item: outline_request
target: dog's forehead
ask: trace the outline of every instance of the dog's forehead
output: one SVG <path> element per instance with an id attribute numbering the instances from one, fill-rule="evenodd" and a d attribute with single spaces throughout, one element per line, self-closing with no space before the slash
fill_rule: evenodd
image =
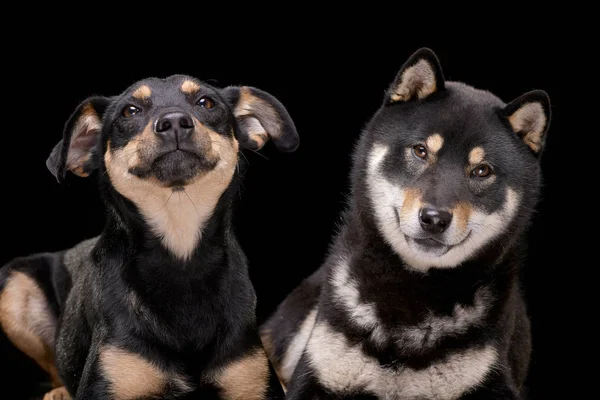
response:
<path id="1" fill-rule="evenodd" d="M 448 82 L 446 93 L 439 98 L 429 102 L 417 103 L 398 107 L 394 106 L 390 109 L 391 113 L 385 113 L 380 121 L 378 129 L 382 127 L 389 144 L 400 143 L 404 146 L 415 145 L 419 143 L 427 143 L 437 152 L 456 154 L 462 158 L 475 147 L 482 146 L 492 152 L 496 149 L 506 150 L 512 143 L 511 137 L 512 133 L 503 121 L 499 112 L 505 105 L 499 98 L 489 92 L 477 89 L 461 83 Z"/>
<path id="2" fill-rule="evenodd" d="M 127 89 L 121 96 L 123 98 L 133 97 L 139 100 L 151 100 L 154 102 L 164 99 L 168 99 L 172 100 L 178 98 L 185 98 L 181 95 L 194 95 L 201 92 L 206 93 L 216 92 L 216 89 L 208 84 L 196 78 L 185 75 L 175 75 L 165 78 L 149 78 L 138 81 Z"/>

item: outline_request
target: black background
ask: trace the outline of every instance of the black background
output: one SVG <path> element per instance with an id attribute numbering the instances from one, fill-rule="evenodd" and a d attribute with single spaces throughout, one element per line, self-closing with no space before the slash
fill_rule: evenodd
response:
<path id="1" fill-rule="evenodd" d="M 563 160 L 570 143 L 563 129 L 565 118 L 561 112 L 566 102 L 561 74 L 565 49 L 549 38 L 534 41 L 520 33 L 498 41 L 475 44 L 477 33 L 457 41 L 445 40 L 443 33 L 435 40 L 419 40 L 419 36 L 377 32 L 377 36 L 361 28 L 310 35 L 284 35 L 276 31 L 258 33 L 252 29 L 236 33 L 235 40 L 226 40 L 201 30 L 196 37 L 159 44 L 150 44 L 140 32 L 128 33 L 113 42 L 98 35 L 84 35 L 79 30 L 60 37 L 49 29 L 37 32 L 35 41 L 17 40 L 4 49 L 11 61 L 5 64 L 5 100 L 1 145 L 3 238 L 0 247 L 0 264 L 16 256 L 67 248 L 100 232 L 103 224 L 103 208 L 95 186 L 95 176 L 85 179 L 72 176 L 60 186 L 45 168 L 45 160 L 62 133 L 63 124 L 80 101 L 92 94 L 115 95 L 137 80 L 150 76 L 164 77 L 176 73 L 190 74 L 217 86 L 244 84 L 264 89 L 282 101 L 296 123 L 302 142 L 296 154 L 279 154 L 270 143 L 259 154 L 245 152 L 250 164 L 236 213 L 237 234 L 250 261 L 250 272 L 258 294 L 258 317 L 262 321 L 295 285 L 319 266 L 322 261 L 344 205 L 352 147 L 363 126 L 379 106 L 384 92 L 405 60 L 421 46 L 431 47 L 439 56 L 447 80 L 459 80 L 492 92 L 507 102 L 531 89 L 546 89 L 552 101 L 553 120 L 542 161 L 544 177 L 542 199 L 529 234 L 530 256 L 524 275 L 528 305 L 533 323 L 534 349 L 530 377 L 531 399 L 544 398 L 557 390 L 556 354 L 562 351 L 555 316 L 561 297 L 555 294 L 561 280 L 555 260 L 563 259 L 569 250 L 559 233 L 566 225 L 564 206 L 571 189 Z M 3 355 L 0 366 L 12 370 L 7 379 L 19 374 L 16 364 Z"/>

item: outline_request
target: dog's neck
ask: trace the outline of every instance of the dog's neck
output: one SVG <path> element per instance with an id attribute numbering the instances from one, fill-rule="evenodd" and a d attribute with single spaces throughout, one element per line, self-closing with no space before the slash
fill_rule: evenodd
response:
<path id="1" fill-rule="evenodd" d="M 111 229 L 122 230 L 129 243 L 128 254 L 151 253 L 168 253 L 173 262 L 184 264 L 192 262 L 194 257 L 203 242 L 209 242 L 214 246 L 225 243 L 225 236 L 230 230 L 231 208 L 232 194 L 235 190 L 234 176 L 225 177 L 221 174 L 209 174 L 197 180 L 192 184 L 180 189 L 160 188 L 153 187 L 145 190 L 133 189 L 134 196 L 124 196 L 108 183 L 107 188 L 111 193 L 107 206 L 113 211 L 108 214 L 114 220 Z"/>
<path id="2" fill-rule="evenodd" d="M 328 259 L 329 277 L 324 291 L 334 304 L 351 311 L 348 317 L 370 329 L 384 323 L 388 326 L 394 326 L 399 320 L 408 325 L 417 325 L 422 322 L 424 315 L 441 315 L 460 316 L 463 309 L 480 319 L 490 312 L 499 312 L 512 294 L 518 282 L 518 257 L 512 254 L 495 260 L 493 266 L 480 260 L 468 262 L 456 269 L 445 269 L 431 268 L 425 273 L 409 268 L 380 235 L 365 238 L 363 228 L 359 229 L 346 221 Z"/>

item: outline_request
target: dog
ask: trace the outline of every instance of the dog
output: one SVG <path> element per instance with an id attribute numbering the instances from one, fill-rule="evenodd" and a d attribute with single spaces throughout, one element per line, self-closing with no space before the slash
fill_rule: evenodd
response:
<path id="1" fill-rule="evenodd" d="M 50 376 L 55 388 L 44 399 L 198 399 L 282 399 L 284 393 L 261 345 L 255 314 L 256 296 L 248 274 L 247 260 L 232 230 L 232 206 L 245 165 L 239 157 L 243 148 L 258 151 L 270 138 L 280 151 L 291 152 L 300 144 L 296 128 L 285 107 L 273 96 L 256 88 L 232 86 L 219 89 L 190 76 L 176 75 L 164 79 L 150 78 L 138 82 L 116 97 L 89 97 L 79 105 L 66 124 L 62 140 L 56 145 L 46 163 L 50 171 L 62 182 L 68 171 L 84 178 L 97 170 L 99 188 L 106 207 L 106 224 L 101 234 L 68 250 L 16 258 L 0 270 L 0 324 L 5 335 L 21 351 L 36 361 Z"/>
<path id="2" fill-rule="evenodd" d="M 544 91 L 532 91 L 507 104 L 491 93 L 457 82 L 446 82 L 436 54 L 424 47 L 408 59 L 387 91 L 382 105 L 363 130 L 354 152 L 349 201 L 339 231 L 322 266 L 290 293 L 260 329 L 261 339 L 290 399 L 520 399 L 531 352 L 530 325 L 518 277 L 524 254 L 524 237 L 540 191 L 540 158 L 550 121 L 550 100 Z"/>

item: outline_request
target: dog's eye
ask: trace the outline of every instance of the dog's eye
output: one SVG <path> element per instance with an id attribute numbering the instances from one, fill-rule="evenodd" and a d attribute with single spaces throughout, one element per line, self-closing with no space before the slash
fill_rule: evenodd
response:
<path id="1" fill-rule="evenodd" d="M 472 172 L 472 175 L 476 177 L 483 178 L 488 177 L 492 172 L 491 167 L 485 164 L 481 164 L 474 168 Z"/>
<path id="2" fill-rule="evenodd" d="M 132 105 L 129 105 L 125 107 L 122 113 L 123 115 L 124 116 L 128 118 L 133 116 L 141 111 L 139 108 Z"/>
<path id="3" fill-rule="evenodd" d="M 421 159 L 425 159 L 427 157 L 428 153 L 426 147 L 422 145 L 415 145 L 413 148 L 413 152 L 415 155 L 416 156 Z"/>
<path id="4" fill-rule="evenodd" d="M 209 97 L 205 96 L 203 96 L 197 103 L 197 104 L 206 109 L 212 109 L 215 105 L 215 104 L 214 100 Z"/>

